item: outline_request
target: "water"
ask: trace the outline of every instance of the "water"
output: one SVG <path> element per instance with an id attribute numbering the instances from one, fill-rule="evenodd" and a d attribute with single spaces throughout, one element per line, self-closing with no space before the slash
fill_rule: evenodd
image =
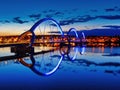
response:
<path id="1" fill-rule="evenodd" d="M 86 47 L 86 52 L 82 55 L 78 52 L 82 49 L 79 48 L 76 57 L 76 59 L 71 61 L 66 54 L 64 57 L 64 59 L 61 55 L 59 50 L 55 51 L 51 53 L 47 53 L 43 55 L 37 55 L 33 57 L 35 60 L 36 65 L 35 69 L 41 72 L 45 73 L 51 71 L 53 67 L 48 63 L 52 62 L 53 66 L 58 64 L 58 61 L 62 58 L 62 63 L 61 61 L 60 66 L 53 74 L 46 76 L 42 76 L 42 74 L 37 72 L 34 70 L 22 64 L 16 59 L 1 61 L 0 64 L 0 90 L 119 90 L 120 88 L 119 84 L 120 82 L 120 47 L 110 47 L 112 48 L 106 47 L 107 48 L 101 47 Z M 10 52 L 10 48 L 1 48 L 0 51 L 0 57 L 10 55 L 15 55 L 11 53 Z M 70 57 L 74 56 L 76 50 L 71 48 L 71 52 Z M 38 63 L 42 63 L 46 65 L 47 67 L 42 69 L 37 66 L 42 65 Z M 29 58 L 23 58 L 26 60 L 30 61 Z M 46 72 L 42 71 L 42 70 L 46 69 Z M 40 61 L 42 60 L 46 61 L 44 62 Z"/>

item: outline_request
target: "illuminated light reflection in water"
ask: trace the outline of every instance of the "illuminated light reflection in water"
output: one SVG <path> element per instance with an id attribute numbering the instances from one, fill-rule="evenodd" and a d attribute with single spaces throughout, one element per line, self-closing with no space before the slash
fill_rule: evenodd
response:
<path id="1" fill-rule="evenodd" d="M 0 89 L 3 90 L 9 89 L 18 90 L 28 90 L 26 89 L 35 90 L 55 90 L 60 89 L 64 90 L 68 89 L 71 90 L 75 89 L 88 90 L 119 90 L 120 88 L 119 84 L 120 82 L 120 47 L 111 47 L 113 48 L 105 47 L 107 48 L 101 47 L 88 47 L 87 46 L 86 51 L 82 56 L 79 52 L 80 49 L 78 49 L 78 52 L 74 61 L 69 60 L 67 56 L 65 56 L 61 63 L 59 68 L 56 71 L 56 72 L 51 75 L 47 77 L 42 76 L 37 74 L 31 70 L 32 69 L 26 67 L 16 60 L 1 61 L 0 64 Z M 46 60 L 48 59 L 52 59 L 55 60 L 60 59 L 61 56 L 59 51 L 55 51 L 53 54 L 55 56 L 48 57 L 51 55 L 50 53 L 44 54 L 44 57 L 41 56 L 43 55 L 37 55 L 33 57 L 37 58 L 41 58 L 40 61 L 43 58 Z M 4 47 L 6 53 L 5 54 L 8 55 L 9 48 L 5 49 Z M 4 55 L 1 47 L 0 54 L 1 52 L 1 56 L 5 56 Z M 74 50 L 70 50 L 72 51 L 71 55 L 72 54 Z M 26 60 L 29 59 L 28 57 Z"/>

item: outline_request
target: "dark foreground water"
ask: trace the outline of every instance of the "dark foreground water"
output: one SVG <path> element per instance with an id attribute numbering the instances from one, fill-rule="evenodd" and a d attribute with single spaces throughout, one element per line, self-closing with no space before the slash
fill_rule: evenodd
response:
<path id="1" fill-rule="evenodd" d="M 0 61 L 0 90 L 120 90 L 120 48 L 118 47 L 109 48 L 109 47 L 103 48 L 105 47 L 101 47 L 95 48 L 86 48 L 86 52 L 82 55 L 78 52 L 76 56 L 76 59 L 73 61 L 70 60 L 67 55 L 63 58 L 59 68 L 52 74 L 47 76 L 43 76 L 38 73 L 36 73 L 29 68 L 18 62 L 17 59 L 11 60 Z M 39 63 L 43 60 L 48 60 L 52 57 L 52 61 L 60 60 L 61 59 L 61 55 L 59 51 L 56 51 L 52 54 L 48 53 L 43 55 L 39 55 L 35 56 L 35 60 L 40 62 L 36 62 Z M 0 56 L 10 55 L 14 55 L 13 54 L 9 53 L 8 54 L 9 48 L 1 48 L 0 51 Z M 69 56 L 70 57 L 75 54 L 75 53 L 74 49 Z M 40 70 L 41 73 L 42 69 L 39 68 L 38 71 Z M 29 58 L 26 58 L 26 60 L 29 60 Z M 51 65 L 47 65 L 48 67 Z M 54 56 L 50 56 L 51 55 L 52 55 Z M 48 69 L 50 68 L 45 68 Z"/>

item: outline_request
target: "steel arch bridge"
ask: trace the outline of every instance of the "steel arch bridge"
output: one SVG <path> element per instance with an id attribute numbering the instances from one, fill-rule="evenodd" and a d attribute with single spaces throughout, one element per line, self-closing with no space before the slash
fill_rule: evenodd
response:
<path id="1" fill-rule="evenodd" d="M 46 35 L 50 35 L 51 36 L 49 40 L 49 41 L 45 41 L 48 42 L 49 42 L 51 39 L 51 42 L 53 42 L 53 38 L 52 35 L 56 34 L 54 32 L 58 33 L 62 36 L 60 37 L 64 37 L 64 34 L 61 27 L 58 22 L 51 18 L 45 18 L 43 19 L 42 19 L 36 22 L 30 29 L 30 30 L 27 31 L 20 35 L 19 40 L 18 38 L 18 42 L 26 42 L 23 40 L 29 39 L 31 39 L 27 41 L 29 41 L 29 45 L 32 46 L 35 41 L 37 35 L 41 35 L 41 39 L 45 39 L 44 36 Z M 42 40 L 42 41 L 38 43 L 46 43 L 44 41 L 46 40 Z M 25 38 L 30 35 L 31 35 L 31 38 Z"/>
<path id="2" fill-rule="evenodd" d="M 18 38 L 18 42 L 25 43 L 29 43 L 29 46 L 31 46 L 35 43 L 39 43 L 42 44 L 49 43 L 51 44 L 55 43 L 59 43 L 63 42 L 64 43 L 68 43 L 72 46 L 74 43 L 76 46 L 76 43 L 79 44 L 82 42 L 85 42 L 85 36 L 83 32 L 81 33 L 82 37 L 79 36 L 77 30 L 74 28 L 70 28 L 66 35 L 65 36 L 64 32 L 61 27 L 59 23 L 53 19 L 51 18 L 46 18 L 42 19 L 38 21 L 27 31 L 20 35 L 19 40 Z M 57 39 L 53 38 L 56 36 L 54 35 L 58 35 Z M 39 37 L 39 38 L 37 37 L 38 35 Z"/>

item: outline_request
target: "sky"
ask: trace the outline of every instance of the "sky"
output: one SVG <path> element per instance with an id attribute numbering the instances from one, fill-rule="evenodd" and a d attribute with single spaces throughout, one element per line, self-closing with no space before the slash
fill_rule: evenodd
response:
<path id="1" fill-rule="evenodd" d="M 0 35 L 11 35 L 15 34 L 19 35 L 27 30 L 29 30 L 34 24 L 34 23 L 43 18 L 52 18 L 56 20 L 61 26 L 63 30 L 63 31 L 67 31 L 71 28 L 76 28 L 78 31 L 83 30 L 92 30 L 98 28 L 109 28 L 103 26 L 120 26 L 119 24 L 120 22 L 120 0 L 0 0 Z"/>

